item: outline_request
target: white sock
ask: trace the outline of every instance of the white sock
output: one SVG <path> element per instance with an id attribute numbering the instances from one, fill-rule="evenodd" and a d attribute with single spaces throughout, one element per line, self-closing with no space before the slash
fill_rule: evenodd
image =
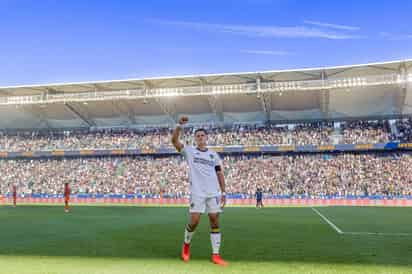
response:
<path id="1" fill-rule="evenodd" d="M 192 237 L 194 233 L 194 231 L 191 231 L 193 232 L 188 231 L 187 225 L 185 228 L 184 239 L 184 243 L 186 244 L 190 244 L 192 239 Z"/>
<path id="2" fill-rule="evenodd" d="M 219 232 L 215 233 L 214 232 L 210 233 L 210 234 L 212 249 L 212 253 L 215 254 L 219 254 L 220 247 L 221 241 L 221 233 Z"/>

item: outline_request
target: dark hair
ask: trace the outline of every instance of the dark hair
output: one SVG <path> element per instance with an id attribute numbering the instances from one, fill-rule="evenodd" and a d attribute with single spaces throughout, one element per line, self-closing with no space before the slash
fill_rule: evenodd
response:
<path id="1" fill-rule="evenodd" d="M 196 135 L 197 132 L 201 132 L 202 130 L 207 136 L 207 131 L 203 128 L 199 128 L 195 130 L 194 134 Z"/>

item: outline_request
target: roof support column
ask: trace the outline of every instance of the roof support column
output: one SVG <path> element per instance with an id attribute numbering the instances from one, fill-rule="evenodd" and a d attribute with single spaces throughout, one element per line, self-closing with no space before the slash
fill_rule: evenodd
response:
<path id="1" fill-rule="evenodd" d="M 327 119 L 330 118 L 330 108 L 329 110 L 330 104 L 330 90 L 328 89 L 322 89 L 320 92 L 320 107 L 322 114 L 323 118 Z M 327 79 L 327 73 L 324 71 L 322 71 L 320 77 L 322 81 L 322 85 L 324 85 L 324 83 Z"/>
<path id="2" fill-rule="evenodd" d="M 217 94 L 212 94 L 214 95 L 207 95 L 208 102 L 210 107 L 212 111 L 215 115 L 217 119 L 218 123 L 219 123 L 223 124 L 224 120 L 223 109 L 223 105 L 221 97 Z M 201 93 L 203 93 L 204 87 L 205 86 L 208 84 L 206 80 L 203 78 L 201 78 L 200 81 L 200 85 Z"/>
<path id="3" fill-rule="evenodd" d="M 269 92 L 262 92 L 261 87 L 261 77 L 257 77 L 256 80 L 256 91 L 257 97 L 260 101 L 263 113 L 265 118 L 265 122 L 269 122 L 271 119 L 271 93 Z"/>
<path id="4" fill-rule="evenodd" d="M 396 98 L 396 114 L 402 115 L 403 113 L 407 95 L 409 83 L 408 82 L 408 70 L 405 64 L 406 63 L 401 63 L 399 67 L 399 73 L 401 81 L 400 85 L 399 86 L 399 92 L 397 97 Z"/>
<path id="5" fill-rule="evenodd" d="M 154 100 L 160 107 L 163 112 L 167 115 L 169 120 L 170 120 L 171 124 L 173 124 L 177 123 L 178 117 L 178 115 L 176 110 L 176 106 L 171 104 L 166 100 L 162 98 L 155 97 Z M 146 80 L 144 80 L 144 86 L 145 94 L 148 95 L 154 87 L 154 86 L 150 81 Z"/>
<path id="6" fill-rule="evenodd" d="M 86 113 L 87 114 L 82 114 L 80 111 L 75 109 L 72 105 L 68 103 L 64 103 L 64 106 L 72 113 L 79 118 L 90 127 L 96 126 L 96 123 L 91 119 L 90 115 Z"/>

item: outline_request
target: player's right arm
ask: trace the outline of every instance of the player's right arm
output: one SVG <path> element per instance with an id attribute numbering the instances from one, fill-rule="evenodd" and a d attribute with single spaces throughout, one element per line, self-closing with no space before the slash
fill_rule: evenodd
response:
<path id="1" fill-rule="evenodd" d="M 172 143 L 178 152 L 181 152 L 184 146 L 180 141 L 179 139 L 180 131 L 182 130 L 182 126 L 188 122 L 188 117 L 184 116 L 180 118 L 178 124 L 173 131 L 172 136 Z"/>

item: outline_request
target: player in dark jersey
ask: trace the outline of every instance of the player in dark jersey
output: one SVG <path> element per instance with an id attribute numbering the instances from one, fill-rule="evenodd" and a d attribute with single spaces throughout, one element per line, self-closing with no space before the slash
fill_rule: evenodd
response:
<path id="1" fill-rule="evenodd" d="M 256 208 L 263 208 L 263 193 L 261 188 L 257 188 L 256 195 L 255 193 L 256 199 Z"/>

